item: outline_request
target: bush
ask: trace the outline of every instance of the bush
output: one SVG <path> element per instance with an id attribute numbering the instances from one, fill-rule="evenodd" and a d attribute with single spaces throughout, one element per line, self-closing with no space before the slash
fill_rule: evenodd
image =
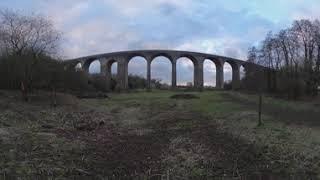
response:
<path id="1" fill-rule="evenodd" d="M 135 75 L 129 75 L 128 78 L 128 83 L 129 89 L 143 89 L 147 88 L 147 80 L 145 78 Z"/>
<path id="2" fill-rule="evenodd" d="M 106 79 L 106 77 L 98 74 L 94 74 L 96 75 L 91 75 L 89 82 L 89 84 L 91 84 L 95 89 L 100 91 L 107 92 L 108 90 L 108 85 Z"/>
<path id="3" fill-rule="evenodd" d="M 278 87 L 277 92 L 283 96 L 287 96 L 288 99 L 297 99 L 302 96 L 305 95 L 306 85 L 302 78 L 296 79 L 289 78 L 285 76 L 281 76 L 283 77 L 278 78 L 278 82 L 277 87 Z"/>
<path id="4" fill-rule="evenodd" d="M 232 90 L 232 81 L 226 81 L 228 82 L 224 82 L 224 89 L 227 90 Z"/>
<path id="5" fill-rule="evenodd" d="M 22 83 L 26 94 L 33 91 L 33 89 L 37 89 L 55 91 L 74 93 L 92 91 L 100 91 L 105 92 L 109 90 L 109 88 L 105 77 L 100 75 L 89 75 L 84 71 L 76 71 L 75 68 L 67 68 L 67 64 L 57 60 L 45 56 L 37 57 L 25 55 L 26 56 L 14 56 L 0 57 L 0 89 L 18 89 L 22 90 Z M 145 78 L 134 75 L 129 75 L 128 80 L 129 89 L 143 89 L 147 88 L 147 81 Z M 120 91 L 120 88 L 117 83 L 116 77 L 111 77 L 110 89 L 113 91 Z M 151 84 L 158 88 L 163 87 L 159 80 L 151 80 Z"/>
<path id="6" fill-rule="evenodd" d="M 88 85 L 88 77 L 85 73 L 81 71 L 77 72 L 73 69 L 69 69 L 65 68 L 63 63 L 48 57 L 42 57 L 24 56 L 20 57 L 16 56 L 9 56 L 0 58 L 0 89 L 21 89 L 22 83 L 24 84 L 24 88 L 31 92 L 34 89 L 52 90 L 53 89 L 61 91 L 80 91 L 93 90 L 93 88 Z"/>

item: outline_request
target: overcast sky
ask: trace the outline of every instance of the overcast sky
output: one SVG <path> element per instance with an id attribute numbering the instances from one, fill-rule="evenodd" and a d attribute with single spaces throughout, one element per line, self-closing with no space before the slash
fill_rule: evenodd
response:
<path id="1" fill-rule="evenodd" d="M 250 46 L 255 45 L 264 38 L 268 31 L 277 31 L 282 28 L 286 28 L 296 19 L 306 18 L 313 19 L 320 17 L 320 0 L 0 0 L 0 9 L 12 9 L 21 11 L 25 13 L 33 13 L 42 14 L 52 19 L 55 23 L 57 28 L 64 33 L 64 39 L 61 55 L 65 58 L 72 58 L 100 53 L 128 50 L 147 49 L 163 49 L 186 50 L 209 53 L 245 59 L 247 50 Z M 152 72 L 153 78 L 160 78 L 168 83 L 170 78 L 171 68 L 169 63 L 160 58 L 152 64 Z M 186 60 L 179 62 L 178 71 L 178 79 L 181 84 L 192 80 L 192 64 Z M 146 63 L 142 60 L 137 58 L 129 65 L 129 72 L 135 74 L 141 74 L 145 76 Z M 214 65 L 208 61 L 205 65 L 205 84 L 214 84 Z M 230 79 L 231 74 L 227 72 L 226 79 Z M 90 69 L 93 71 L 98 67 L 93 65 Z"/>

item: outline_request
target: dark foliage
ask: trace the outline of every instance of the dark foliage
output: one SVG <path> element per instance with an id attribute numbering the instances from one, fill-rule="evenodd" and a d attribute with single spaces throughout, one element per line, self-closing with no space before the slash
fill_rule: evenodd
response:
<path id="1" fill-rule="evenodd" d="M 137 75 L 129 75 L 128 78 L 128 83 L 129 89 L 143 89 L 147 88 L 147 80 L 144 78 Z"/>
<path id="2" fill-rule="evenodd" d="M 227 90 L 232 90 L 232 81 L 226 81 L 228 82 L 224 82 L 224 89 Z"/>
<path id="3" fill-rule="evenodd" d="M 317 20 L 313 21 L 307 20 L 294 21 L 291 27 L 280 31 L 277 34 L 269 33 L 259 47 L 253 47 L 248 50 L 248 61 L 250 62 L 260 64 L 272 70 L 268 73 L 263 75 L 259 75 L 260 72 L 253 73 L 244 79 L 244 85 L 250 89 L 268 90 L 269 91 L 291 99 L 296 99 L 302 96 L 316 96 L 318 93 L 318 88 L 320 85 L 320 22 Z M 266 80 L 268 84 L 268 89 L 267 89 L 258 82 L 264 80 Z"/>
<path id="4" fill-rule="evenodd" d="M 172 99 L 199 99 L 200 97 L 193 94 L 187 94 L 183 93 L 185 94 L 176 94 L 170 97 Z"/>
<path id="5" fill-rule="evenodd" d="M 24 89 L 29 92 L 35 89 L 52 90 L 54 89 L 60 91 L 80 91 L 93 90 L 93 88 L 88 85 L 88 76 L 84 72 L 78 71 L 77 73 L 74 69 L 65 68 L 64 63 L 44 56 L 42 57 L 36 57 L 30 56 L 24 55 L 26 56 L 8 56 L 0 58 L 0 89 L 21 89 L 22 83 L 24 84 Z"/>
<path id="6" fill-rule="evenodd" d="M 129 89 L 144 89 L 148 88 L 147 85 L 147 79 L 143 77 L 136 75 L 129 75 L 128 77 L 128 81 Z M 153 79 L 151 79 L 151 87 L 153 88 L 160 89 L 163 87 L 163 83 L 162 85 L 161 80 Z"/>

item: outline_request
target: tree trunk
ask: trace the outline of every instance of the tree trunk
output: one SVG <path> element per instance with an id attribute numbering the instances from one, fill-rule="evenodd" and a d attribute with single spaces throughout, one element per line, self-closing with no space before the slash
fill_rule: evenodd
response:
<path id="1" fill-rule="evenodd" d="M 262 93 L 260 90 L 259 96 L 259 100 L 258 113 L 258 126 L 262 126 Z"/>
<path id="2" fill-rule="evenodd" d="M 28 100 L 28 96 L 27 92 L 26 85 L 22 80 L 21 82 L 21 87 L 22 97 L 25 102 L 29 101 Z"/>
<path id="3" fill-rule="evenodd" d="M 57 106 L 57 95 L 55 86 L 52 87 L 51 96 L 52 102 L 51 103 L 54 108 L 58 107 Z"/>

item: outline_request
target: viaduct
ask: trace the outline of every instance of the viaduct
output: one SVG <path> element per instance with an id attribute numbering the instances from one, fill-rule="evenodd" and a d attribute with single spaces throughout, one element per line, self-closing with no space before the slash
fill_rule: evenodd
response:
<path id="1" fill-rule="evenodd" d="M 156 57 L 163 56 L 169 59 L 171 63 L 172 67 L 172 85 L 173 89 L 177 85 L 176 64 L 178 59 L 184 57 L 189 59 L 193 62 L 194 68 L 194 87 L 199 89 L 203 88 L 204 84 L 203 71 L 203 64 L 206 59 L 210 60 L 215 63 L 216 69 L 216 88 L 221 89 L 223 88 L 224 80 L 224 69 L 223 67 L 226 62 L 230 64 L 232 68 L 232 88 L 235 89 L 239 88 L 240 84 L 240 69 L 241 65 L 247 72 L 250 69 L 254 69 L 260 71 L 265 70 L 265 67 L 255 64 L 237 59 L 226 57 L 209 54 L 185 51 L 163 50 L 139 50 L 135 51 L 125 51 L 102 54 L 95 55 L 78 58 L 65 61 L 69 68 L 75 68 L 80 62 L 82 70 L 89 72 L 89 67 L 92 62 L 99 59 L 101 66 L 101 71 L 102 75 L 106 77 L 107 85 L 110 89 L 111 79 L 111 67 L 113 63 L 117 62 L 118 65 L 117 70 L 117 83 L 118 87 L 122 90 L 126 90 L 128 87 L 128 65 L 131 59 L 138 56 L 146 59 L 147 63 L 147 87 L 150 88 L 151 86 L 151 63 Z"/>

